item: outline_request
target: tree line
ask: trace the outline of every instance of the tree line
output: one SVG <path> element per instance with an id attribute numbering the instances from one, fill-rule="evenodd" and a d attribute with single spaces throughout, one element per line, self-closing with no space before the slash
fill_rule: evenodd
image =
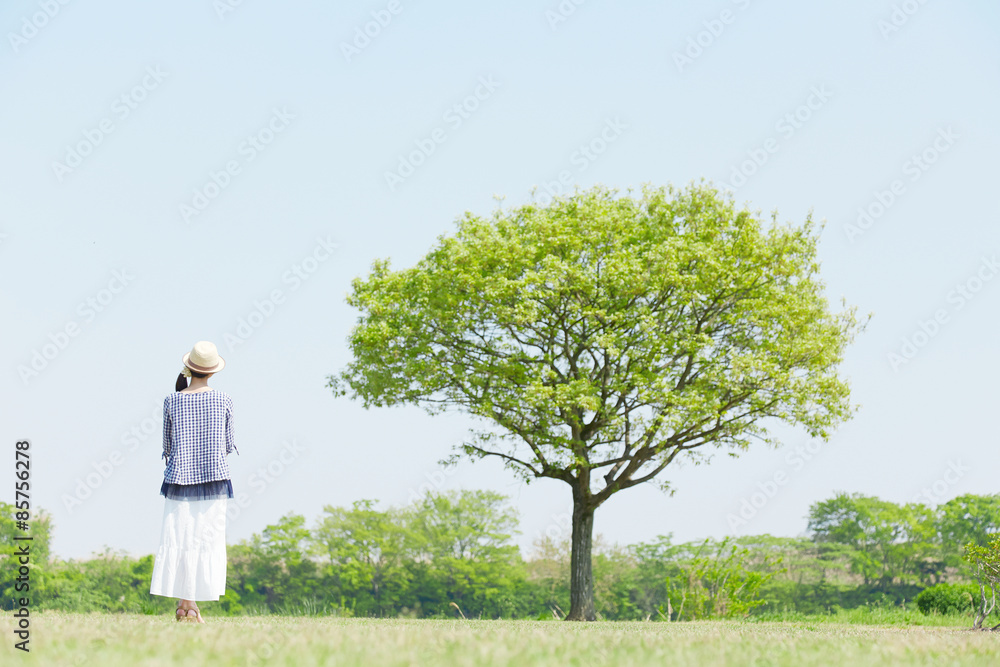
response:
<path id="1" fill-rule="evenodd" d="M 228 546 L 227 594 L 217 603 L 203 603 L 206 613 L 233 615 L 273 613 L 374 617 L 565 618 L 570 602 L 570 534 L 540 536 L 525 557 L 513 540 L 518 531 L 518 515 L 505 496 L 489 491 L 429 492 L 409 505 L 380 509 L 376 500 L 359 500 L 349 507 L 326 506 L 310 528 L 303 514 L 289 513 L 250 538 Z M 1000 529 L 1000 495 L 963 495 L 934 508 L 917 503 L 897 504 L 870 496 L 843 493 L 810 506 L 807 537 L 750 536 L 677 543 L 668 535 L 634 545 L 610 545 L 597 536 L 592 553 L 596 615 L 608 620 L 684 620 L 784 612 L 823 613 L 878 601 L 905 604 L 930 585 L 968 582 L 973 574 L 961 556 L 966 544 L 986 545 Z M 148 594 L 154 555 L 133 558 L 109 548 L 84 560 L 63 560 L 49 556 L 52 519 L 43 510 L 33 520 L 32 606 L 36 609 L 170 614 L 174 601 Z M 12 538 L 17 533 L 11 504 L 0 503 L 0 568 L 3 608 L 12 607 L 17 566 Z"/>

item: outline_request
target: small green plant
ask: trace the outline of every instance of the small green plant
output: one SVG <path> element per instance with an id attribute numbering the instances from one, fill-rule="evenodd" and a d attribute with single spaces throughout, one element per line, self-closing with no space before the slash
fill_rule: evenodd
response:
<path id="1" fill-rule="evenodd" d="M 760 588 L 784 568 L 773 569 L 782 559 L 767 557 L 753 570 L 748 567 L 751 556 L 749 548 L 730 545 L 728 538 L 713 546 L 708 539 L 686 566 L 682 566 L 680 575 L 667 578 L 668 602 L 666 609 L 660 608 L 660 613 L 666 618 L 673 616 L 673 620 L 692 620 L 716 617 L 720 618 L 745 617 L 755 608 L 765 603 L 760 597 Z M 671 598 L 680 604 L 674 609 Z"/>
<path id="2" fill-rule="evenodd" d="M 979 585 L 979 594 L 976 607 L 976 616 L 973 629 L 982 629 L 982 622 L 996 609 L 998 584 L 1000 584 L 1000 536 L 996 536 L 984 547 L 971 542 L 966 545 L 964 559 L 972 566 Z M 989 629 L 995 631 L 1000 629 L 1000 623 Z"/>

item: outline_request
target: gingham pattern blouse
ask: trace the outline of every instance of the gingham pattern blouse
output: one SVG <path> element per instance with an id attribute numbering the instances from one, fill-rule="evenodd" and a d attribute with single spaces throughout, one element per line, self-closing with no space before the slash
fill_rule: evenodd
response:
<path id="1" fill-rule="evenodd" d="M 232 451 L 239 453 L 235 445 L 233 433 L 233 402 L 229 395 L 222 391 L 210 390 L 203 392 L 186 393 L 176 392 L 168 395 L 164 401 L 163 430 L 163 456 L 166 460 L 164 483 L 188 485 L 231 479 L 226 457 Z"/>

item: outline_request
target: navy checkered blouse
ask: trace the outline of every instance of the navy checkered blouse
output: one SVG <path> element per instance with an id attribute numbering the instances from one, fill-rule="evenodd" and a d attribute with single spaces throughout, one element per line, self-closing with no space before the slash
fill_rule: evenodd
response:
<path id="1" fill-rule="evenodd" d="M 189 393 L 175 392 L 164 399 L 163 432 L 163 456 L 166 460 L 166 468 L 160 493 L 169 498 L 191 500 L 227 497 L 232 499 L 233 493 L 226 456 L 236 449 L 233 433 L 233 402 L 229 395 L 221 391 L 210 391 Z"/>

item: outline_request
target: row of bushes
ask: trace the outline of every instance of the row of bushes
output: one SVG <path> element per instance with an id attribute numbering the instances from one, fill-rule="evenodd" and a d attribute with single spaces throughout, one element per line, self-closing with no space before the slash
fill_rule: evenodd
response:
<path id="1" fill-rule="evenodd" d="M 569 540 L 537 539 L 531 558 L 523 558 L 510 536 L 517 531 L 517 517 L 498 493 L 477 491 L 434 493 L 407 507 L 378 509 L 373 501 L 358 501 L 352 508 L 328 507 L 313 527 L 307 526 L 305 517 L 291 513 L 247 540 L 230 545 L 226 596 L 206 608 L 216 615 L 268 613 L 409 617 L 557 618 L 569 608 Z M 895 508 L 876 500 L 839 496 L 829 512 L 813 512 L 817 538 L 784 538 L 765 535 L 677 544 L 667 536 L 629 546 L 608 546 L 598 537 L 594 546 L 595 602 L 599 616 L 611 620 L 683 620 L 716 617 L 822 614 L 872 607 L 945 615 L 968 614 L 981 598 L 970 569 L 949 565 L 961 561 L 957 538 L 925 540 L 905 554 L 888 537 L 878 544 L 866 538 L 901 521 Z M 173 601 L 148 594 L 153 557 L 132 558 L 109 550 L 85 560 L 65 561 L 47 556 L 52 521 L 42 512 L 33 518 L 32 591 L 35 609 L 169 613 Z M 11 539 L 17 532 L 10 505 L 0 502 L 0 606 L 10 609 L 16 566 Z M 993 514 L 995 498 L 964 497 L 950 528 L 943 521 L 937 535 L 956 534 L 959 513 L 990 501 L 988 519 L 977 523 L 984 532 L 1000 523 Z M 891 576 L 871 564 L 889 561 L 898 573 Z M 1000 562 L 999 546 L 980 558 Z"/>

